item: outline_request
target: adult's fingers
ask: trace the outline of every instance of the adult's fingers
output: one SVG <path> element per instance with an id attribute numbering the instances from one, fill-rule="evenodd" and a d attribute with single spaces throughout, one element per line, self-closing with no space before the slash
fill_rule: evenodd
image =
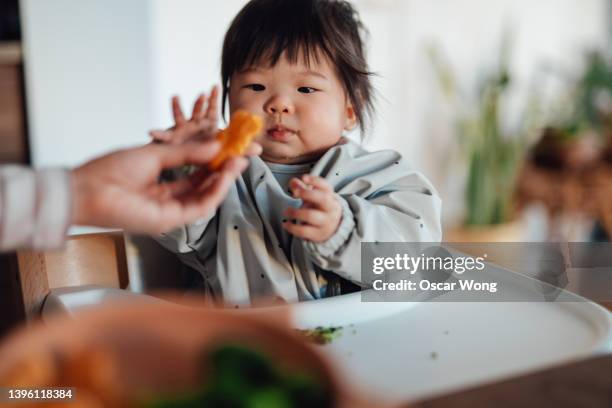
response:
<path id="1" fill-rule="evenodd" d="M 181 197 L 181 201 L 183 209 L 183 223 L 189 223 L 209 214 L 217 208 L 224 199 L 235 178 L 231 173 L 217 173 L 205 190 L 201 191 L 194 191 Z"/>
<path id="2" fill-rule="evenodd" d="M 211 183 L 214 176 L 203 167 L 190 175 L 170 182 L 156 183 L 148 187 L 148 193 L 151 198 L 162 200 L 169 199 L 173 197 L 180 197 L 193 191 L 199 189 L 204 189 L 208 183 Z"/>
<path id="3" fill-rule="evenodd" d="M 175 123 L 176 126 L 181 126 L 185 124 L 186 120 L 181 108 L 179 98 L 178 96 L 173 96 L 172 99 L 172 108 L 173 116 Z"/>
<path id="4" fill-rule="evenodd" d="M 221 148 L 220 143 L 216 141 L 207 141 L 195 143 L 188 142 L 183 144 L 175 145 L 151 144 L 144 147 L 141 149 L 147 149 L 151 152 L 150 154 L 154 156 L 159 160 L 160 164 L 163 169 L 178 167 L 186 164 L 202 165 L 206 164 L 214 158 Z"/>
<path id="5" fill-rule="evenodd" d="M 249 163 L 247 159 L 242 157 L 233 157 L 226 161 L 222 166 L 221 171 L 231 173 L 237 176 L 241 173 L 247 168 Z"/>
<path id="6" fill-rule="evenodd" d="M 166 232 L 178 226 L 194 222 L 196 220 L 209 215 L 221 204 L 234 180 L 234 177 L 229 173 L 216 173 L 210 176 L 211 181 L 205 190 L 201 191 L 193 189 L 178 197 L 169 197 L 166 199 L 158 199 L 154 205 L 156 208 L 156 217 L 159 221 L 155 224 L 151 226 L 149 233 L 156 234 Z"/>
<path id="7" fill-rule="evenodd" d="M 148 188 L 149 195 L 159 198 L 182 195 L 192 190 L 197 191 L 202 191 L 206 189 L 210 183 L 210 180 L 215 178 L 221 173 L 226 174 L 235 179 L 245 170 L 248 165 L 248 161 L 244 158 L 232 158 L 224 163 L 223 167 L 219 170 L 213 173 L 208 170 L 206 166 L 203 166 L 192 174 L 171 182 L 157 183 Z M 180 154 L 169 158 L 166 157 L 162 168 L 170 168 L 179 166 L 185 164 L 191 164 L 192 158 L 186 157 L 184 161 Z M 206 156 L 202 158 L 206 161 Z"/>
<path id="8" fill-rule="evenodd" d="M 204 177 L 200 177 L 198 191 L 203 191 L 207 189 L 210 185 L 211 181 L 223 175 L 228 175 L 234 180 L 239 177 L 242 172 L 248 167 L 248 160 L 244 158 L 233 158 L 226 161 L 221 168 L 216 171 L 212 172 L 212 173 L 205 167 L 200 170 L 204 172 Z M 197 173 L 193 175 L 197 177 Z"/>
<path id="9" fill-rule="evenodd" d="M 166 130 L 153 130 L 149 131 L 149 136 L 154 140 L 152 141 L 157 141 L 166 143 L 171 141 L 172 140 L 171 136 L 172 134 L 173 133 Z"/>
<path id="10" fill-rule="evenodd" d="M 218 172 L 211 173 L 205 166 L 190 175 L 171 182 L 156 183 L 147 188 L 147 193 L 150 197 L 161 201 L 173 198 L 179 198 L 187 196 L 195 192 L 201 193 L 207 190 L 219 178 L 221 173 L 227 173 L 231 179 L 236 179 L 243 170 L 248 166 L 248 161 L 243 158 L 229 160 Z"/>

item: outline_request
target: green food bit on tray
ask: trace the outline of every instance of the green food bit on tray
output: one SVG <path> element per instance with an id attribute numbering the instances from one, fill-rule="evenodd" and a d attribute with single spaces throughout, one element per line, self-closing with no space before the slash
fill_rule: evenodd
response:
<path id="1" fill-rule="evenodd" d="M 334 340 L 341 336 L 343 327 L 339 326 L 335 327 L 323 327 L 319 326 L 314 329 L 304 330 L 300 330 L 301 333 L 309 339 L 318 344 L 322 345 L 331 343 Z"/>
<path id="2" fill-rule="evenodd" d="M 287 408 L 332 407 L 332 397 L 324 383 L 312 375 L 300 372 L 289 372 L 280 369 L 266 356 L 249 348 L 238 345 L 224 345 L 206 356 L 206 363 L 210 367 L 209 380 L 201 388 L 190 393 L 167 398 L 160 398 L 142 406 L 146 408 L 179 408 L 212 407 L 243 408 Z"/>

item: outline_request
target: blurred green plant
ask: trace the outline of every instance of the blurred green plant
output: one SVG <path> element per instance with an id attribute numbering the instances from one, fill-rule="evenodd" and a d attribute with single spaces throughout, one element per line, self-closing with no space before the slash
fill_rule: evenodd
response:
<path id="1" fill-rule="evenodd" d="M 504 102 L 513 83 L 509 67 L 511 40 L 510 35 L 504 35 L 497 67 L 486 74 L 477 87 L 476 98 L 467 96 L 460 92 L 452 69 L 435 46 L 429 47 L 428 54 L 444 95 L 450 103 L 455 115 L 455 123 L 461 149 L 468 166 L 468 176 L 465 194 L 466 213 L 464 221 L 465 226 L 485 226 L 505 223 L 513 220 L 513 199 L 517 177 L 528 150 L 537 121 L 538 102 L 535 96 L 528 97 L 518 126 L 513 130 L 507 130 L 502 123 L 502 114 L 505 107 Z"/>

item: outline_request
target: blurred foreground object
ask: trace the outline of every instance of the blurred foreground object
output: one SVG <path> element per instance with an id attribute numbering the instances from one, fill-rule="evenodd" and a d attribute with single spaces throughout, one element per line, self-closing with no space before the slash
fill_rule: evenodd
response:
<path id="1" fill-rule="evenodd" d="M 233 402 L 235 407 L 296 407 L 305 406 L 356 407 L 373 406 L 349 394 L 346 385 L 341 382 L 327 362 L 313 349 L 287 328 L 282 309 L 277 309 L 274 316 L 259 317 L 239 315 L 235 312 L 199 307 L 193 302 L 187 306 L 164 304 L 121 303 L 117 305 L 84 311 L 74 319 L 57 319 L 45 325 L 40 323 L 14 333 L 0 348 L 0 386 L 22 387 L 47 386 L 76 387 L 76 400 L 48 405 L 55 407 L 188 407 L 185 397 L 207 390 L 203 395 Z M 253 405 L 253 401 L 268 401 L 262 405 Z M 253 399 L 243 399 L 248 393 Z M 39 406 L 34 403 L 23 407 Z M 283 405 L 279 401 L 291 401 Z"/>
<path id="2" fill-rule="evenodd" d="M 332 407 L 332 398 L 328 389 L 315 377 L 297 372 L 285 372 L 266 355 L 248 347 L 234 344 L 228 344 L 220 346 L 204 356 L 205 364 L 209 370 L 210 381 L 206 382 L 198 389 L 187 394 L 183 393 L 173 396 L 153 397 L 151 401 L 143 404 L 145 408 L 187 408 L 196 406 L 213 407 L 263 407 L 270 408 L 299 407 Z"/>

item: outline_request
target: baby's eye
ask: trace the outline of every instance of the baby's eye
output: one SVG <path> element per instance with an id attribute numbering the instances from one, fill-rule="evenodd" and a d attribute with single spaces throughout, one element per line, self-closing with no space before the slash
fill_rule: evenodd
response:
<path id="1" fill-rule="evenodd" d="M 299 89 L 298 87 L 298 92 L 303 93 L 313 93 L 317 91 L 315 88 L 309 87 L 300 87 Z"/>
<path id="2" fill-rule="evenodd" d="M 244 88 L 250 89 L 254 91 L 258 92 L 262 91 L 266 89 L 264 85 L 260 84 L 247 84 L 249 85 L 245 85 Z"/>

